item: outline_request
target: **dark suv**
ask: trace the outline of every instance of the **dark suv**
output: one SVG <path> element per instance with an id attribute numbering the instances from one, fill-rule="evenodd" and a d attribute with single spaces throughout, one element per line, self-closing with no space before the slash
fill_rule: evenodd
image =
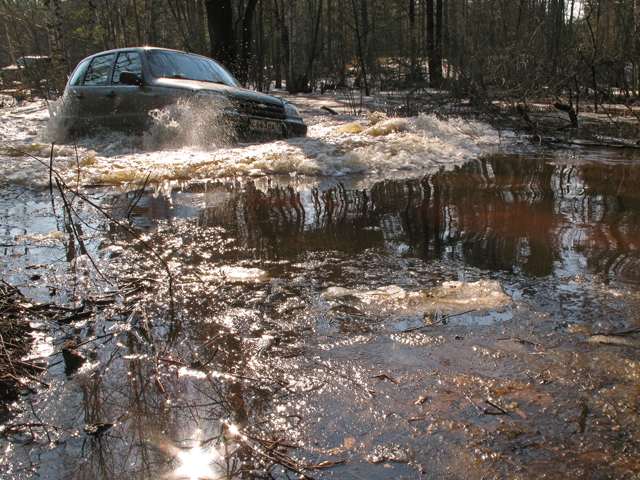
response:
<path id="1" fill-rule="evenodd" d="M 142 130 L 148 127 L 151 119 L 150 112 L 175 104 L 181 100 L 192 102 L 196 107 L 205 111 L 216 109 L 241 138 L 251 135 L 278 137 L 305 136 L 307 129 L 296 108 L 290 103 L 279 98 L 242 88 L 234 77 L 222 66 L 210 58 L 174 50 L 145 47 L 137 47 L 105 51 L 88 57 L 80 62 L 70 77 L 56 115 L 62 126 L 73 132 L 81 131 L 95 127 L 103 127 L 129 131 Z"/>

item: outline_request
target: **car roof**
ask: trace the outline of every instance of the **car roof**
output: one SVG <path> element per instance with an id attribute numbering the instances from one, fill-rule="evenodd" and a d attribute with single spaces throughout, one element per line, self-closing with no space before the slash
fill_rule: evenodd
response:
<path id="1" fill-rule="evenodd" d="M 95 57 L 107 54 L 116 53 L 126 51 L 165 51 L 169 52 L 185 54 L 205 58 L 211 60 L 211 58 L 207 57 L 197 54 L 189 52 L 178 50 L 159 47 L 145 46 L 139 46 L 135 47 L 130 47 L 113 49 L 99 52 L 93 54 L 84 58 L 81 61 L 89 60 Z"/>

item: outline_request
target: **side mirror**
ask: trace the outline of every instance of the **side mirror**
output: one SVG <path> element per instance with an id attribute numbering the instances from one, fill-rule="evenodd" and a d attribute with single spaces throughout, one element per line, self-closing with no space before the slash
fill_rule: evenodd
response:
<path id="1" fill-rule="evenodd" d="M 125 71 L 120 73 L 119 83 L 124 85 L 141 86 L 143 85 L 143 81 L 141 77 L 137 74 L 132 72 Z"/>

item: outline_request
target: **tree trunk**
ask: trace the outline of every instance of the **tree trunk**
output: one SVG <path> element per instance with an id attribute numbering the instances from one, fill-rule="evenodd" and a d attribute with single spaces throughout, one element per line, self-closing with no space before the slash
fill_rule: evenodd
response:
<path id="1" fill-rule="evenodd" d="M 133 14 L 135 27 L 136 31 L 136 35 L 137 45 L 143 45 L 142 35 L 142 31 L 141 26 L 140 19 L 137 7 L 137 0 L 131 0 L 131 6 Z"/>
<path id="2" fill-rule="evenodd" d="M 434 13 L 434 0 L 426 0 L 426 27 L 427 41 L 426 50 L 429 61 L 429 77 L 431 86 L 436 86 L 437 80 L 436 46 L 435 44 Z"/>
<path id="3" fill-rule="evenodd" d="M 442 47 L 443 17 L 443 0 L 437 0 L 435 16 L 435 22 L 434 43 L 435 45 L 432 65 L 430 64 L 430 70 L 432 70 L 431 82 L 432 86 L 437 88 L 441 86 L 442 82 Z"/>
<path id="4" fill-rule="evenodd" d="M 260 0 L 258 7 L 258 20 L 257 24 L 258 28 L 257 44 L 256 49 L 256 63 L 255 68 L 256 72 L 255 79 L 258 91 L 269 91 L 270 85 L 265 85 L 264 72 L 265 74 L 265 59 L 266 55 L 265 51 L 264 32 L 265 21 L 264 12 L 264 0 Z"/>
<path id="5" fill-rule="evenodd" d="M 365 33 L 366 31 L 364 25 L 361 30 L 358 20 L 358 10 L 356 4 L 356 0 L 352 0 L 352 4 L 355 22 L 355 28 L 356 40 L 361 71 L 360 72 L 366 96 L 370 95 L 370 90 L 368 82 L 367 73 L 366 48 L 365 43 L 366 45 Z M 362 6 L 361 13 L 366 13 L 366 6 Z M 366 5 L 366 0 L 361 0 L 363 1 L 362 5 Z"/>
<path id="6" fill-rule="evenodd" d="M 287 23 L 287 17 L 285 11 L 285 4 L 279 4 L 278 0 L 274 0 L 275 13 L 280 31 L 280 45 L 279 60 L 280 64 L 284 70 L 284 76 L 286 79 L 287 85 L 287 89 L 291 89 L 292 75 L 290 65 L 290 44 L 289 29 Z M 282 88 L 281 81 L 279 88 Z"/>
<path id="7" fill-rule="evenodd" d="M 156 18 L 155 12 L 156 2 L 155 0 L 145 0 L 145 15 L 147 16 L 146 25 L 146 32 L 147 44 L 151 45 L 155 45 L 157 41 Z"/>
<path id="8" fill-rule="evenodd" d="M 326 27 L 326 55 L 325 59 L 329 61 L 327 66 L 331 69 L 335 68 L 334 67 L 333 63 L 334 55 L 333 46 L 335 41 L 334 37 L 333 22 L 333 0 L 327 0 Z"/>
<path id="9" fill-rule="evenodd" d="M 47 16 L 46 20 L 52 69 L 52 85 L 60 94 L 64 89 L 68 73 L 68 63 L 65 50 L 64 42 L 62 18 L 63 18 L 60 4 L 60 0 L 47 0 L 46 6 L 47 8 Z"/>
<path id="10" fill-rule="evenodd" d="M 636 97 L 640 97 L 640 0 L 635 0 L 633 5 L 634 9 L 633 13 L 634 19 L 634 49 L 635 53 L 633 62 L 634 94 Z"/>
<path id="11" fill-rule="evenodd" d="M 271 35 L 272 53 L 272 62 L 274 66 L 275 86 L 276 89 L 282 89 L 282 64 L 281 43 L 279 38 L 277 38 L 276 32 L 276 28 L 273 28 L 273 34 Z M 280 22 L 276 3 L 274 6 L 273 15 L 273 21 L 272 25 L 279 28 Z"/>
<path id="12" fill-rule="evenodd" d="M 187 51 L 194 51 L 190 39 L 190 31 L 189 26 L 184 24 L 181 12 L 181 4 L 177 2 L 181 2 L 184 0 L 167 0 L 168 7 L 172 15 L 177 28 L 179 31 L 182 38 L 183 49 Z"/>
<path id="13" fill-rule="evenodd" d="M 409 52 L 410 60 L 409 81 L 415 81 L 419 76 L 418 71 L 416 41 L 416 9 L 415 0 L 409 0 L 408 10 L 409 30 Z"/>
<path id="14" fill-rule="evenodd" d="M 367 74 L 371 74 L 370 70 L 371 64 L 370 26 L 368 8 L 369 3 L 373 3 L 374 0 L 361 0 L 361 31 L 363 63 L 366 67 L 363 71 L 363 81 L 365 89 L 365 95 L 370 95 L 370 90 L 369 79 Z"/>
<path id="15" fill-rule="evenodd" d="M 248 0 L 243 17 L 242 26 L 241 53 L 240 58 L 240 63 L 238 71 L 239 80 L 246 85 L 248 78 L 249 63 L 250 59 L 252 37 L 253 33 L 253 19 L 257 2 L 257 0 Z"/>
<path id="16" fill-rule="evenodd" d="M 127 22 L 128 18 L 126 5 L 122 5 L 118 4 L 117 11 L 119 19 L 121 34 L 121 46 L 125 47 L 129 45 L 129 39 L 127 26 Z"/>
<path id="17" fill-rule="evenodd" d="M 449 1 L 445 1 L 444 5 L 443 16 L 443 30 L 441 53 L 444 59 L 446 59 L 445 76 L 448 79 L 450 76 L 450 70 L 451 62 L 450 57 L 451 29 L 451 22 L 450 18 L 451 8 L 451 3 Z"/>
<path id="18" fill-rule="evenodd" d="M 6 46 L 7 51 L 12 64 L 16 65 L 16 57 L 15 52 L 10 34 L 9 33 L 8 22 L 4 22 L 5 35 L 7 43 Z"/>
<path id="19" fill-rule="evenodd" d="M 219 61 L 232 71 L 237 71 L 237 51 L 233 27 L 233 13 L 231 0 L 207 0 L 205 5 L 207 14 L 207 21 L 211 45 L 211 57 Z"/>
<path id="20" fill-rule="evenodd" d="M 206 54 L 207 49 L 206 46 L 205 20 L 205 8 L 203 0 L 195 0 L 192 7 L 189 17 L 189 21 L 194 27 L 192 31 L 192 43 L 196 52 L 200 54 Z"/>
<path id="21" fill-rule="evenodd" d="M 305 72 L 305 76 L 308 81 L 312 81 L 313 68 L 313 64 L 315 60 L 317 54 L 318 44 L 321 22 L 323 6 L 324 0 L 318 0 L 318 7 L 313 37 L 306 68 Z"/>

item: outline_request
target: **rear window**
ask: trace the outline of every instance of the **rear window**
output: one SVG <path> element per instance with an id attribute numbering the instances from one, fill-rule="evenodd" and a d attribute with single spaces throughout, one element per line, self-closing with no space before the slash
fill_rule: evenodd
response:
<path id="1" fill-rule="evenodd" d="M 113 62 L 115 58 L 115 53 L 113 53 L 93 58 L 85 75 L 83 84 L 86 86 L 97 86 L 108 85 L 109 83 Z"/>

